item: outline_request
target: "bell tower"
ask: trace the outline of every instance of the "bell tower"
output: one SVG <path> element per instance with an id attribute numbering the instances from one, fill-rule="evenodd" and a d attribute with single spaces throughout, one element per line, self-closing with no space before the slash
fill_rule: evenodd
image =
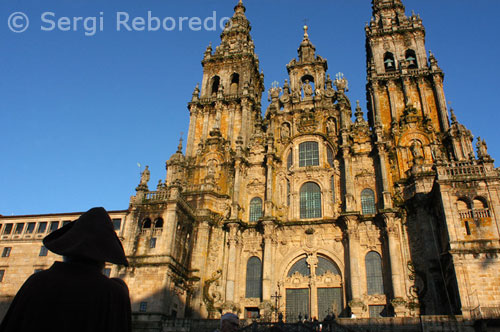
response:
<path id="1" fill-rule="evenodd" d="M 379 127 L 379 132 L 395 149 L 390 160 L 395 180 L 407 178 L 412 167 L 425 171 L 425 165 L 431 165 L 438 156 L 448 153 L 442 149 L 443 138 L 450 126 L 443 86 L 444 75 L 432 53 L 427 56 L 425 44 L 425 30 L 419 15 L 405 16 L 405 8 L 401 0 L 372 0 L 373 15 L 369 24 L 365 27 L 367 64 L 367 94 L 370 126 Z"/>
<path id="2" fill-rule="evenodd" d="M 254 43 L 250 35 L 251 26 L 245 15 L 246 10 L 241 0 L 234 8 L 234 15 L 228 22 L 220 37 L 222 43 L 213 50 L 211 44 L 207 47 L 202 61 L 203 71 L 203 77 L 201 85 L 197 85 L 193 93 L 192 99 L 188 106 L 190 113 L 190 124 L 188 136 L 186 156 L 190 157 L 195 156 L 198 150 L 206 144 L 206 140 L 212 137 L 220 137 L 229 142 L 233 150 L 239 137 L 246 144 L 254 129 L 254 124 L 260 117 L 260 103 L 263 90 L 263 74 L 259 72 L 259 60 L 254 51 Z"/>

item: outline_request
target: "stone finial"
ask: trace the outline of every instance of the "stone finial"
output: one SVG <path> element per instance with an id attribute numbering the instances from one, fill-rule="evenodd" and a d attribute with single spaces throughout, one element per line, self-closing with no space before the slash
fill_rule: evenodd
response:
<path id="1" fill-rule="evenodd" d="M 304 40 L 308 39 L 309 35 L 308 37 L 308 26 L 306 25 L 303 26 L 304 32 Z"/>
<path id="2" fill-rule="evenodd" d="M 182 154 L 183 145 L 183 141 L 182 134 L 181 132 L 181 137 L 180 137 L 178 146 L 177 151 L 177 152 Z"/>
<path id="3" fill-rule="evenodd" d="M 192 94 L 192 100 L 190 101 L 195 102 L 199 100 L 199 95 L 200 91 L 199 87 L 199 83 L 197 83 L 195 88 Z"/>
<path id="4" fill-rule="evenodd" d="M 363 122 L 364 120 L 363 116 L 363 112 L 360 106 L 360 104 L 359 100 L 356 100 L 356 108 L 355 110 L 356 122 Z"/>
<path id="5" fill-rule="evenodd" d="M 457 123 L 457 119 L 455 114 L 453 108 L 450 108 L 451 120 L 452 125 L 458 124 Z"/>

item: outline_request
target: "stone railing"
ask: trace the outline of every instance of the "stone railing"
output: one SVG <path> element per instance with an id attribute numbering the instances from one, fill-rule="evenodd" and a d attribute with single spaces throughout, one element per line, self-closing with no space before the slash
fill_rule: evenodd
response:
<path id="1" fill-rule="evenodd" d="M 458 178 L 477 178 L 492 175 L 492 170 L 488 167 L 491 165 L 486 165 L 488 168 L 487 170 L 485 164 L 481 164 L 476 160 L 472 160 L 468 161 L 457 161 L 447 162 L 443 164 L 437 164 L 437 171 L 438 179 L 443 180 Z"/>
<path id="2" fill-rule="evenodd" d="M 166 191 L 149 191 L 144 194 L 143 202 L 160 201 L 166 201 L 168 198 L 168 192 Z"/>
<path id="3" fill-rule="evenodd" d="M 461 219 L 478 219 L 491 217 L 491 214 L 489 209 L 475 209 L 473 210 L 463 210 L 459 211 L 460 220 Z"/>

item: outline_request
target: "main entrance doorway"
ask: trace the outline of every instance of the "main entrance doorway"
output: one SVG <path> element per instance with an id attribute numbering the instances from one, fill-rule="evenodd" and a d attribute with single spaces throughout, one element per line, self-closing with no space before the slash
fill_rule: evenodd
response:
<path id="1" fill-rule="evenodd" d="M 287 274 L 284 284 L 286 290 L 285 297 L 286 310 L 285 317 L 287 322 L 295 322 L 299 320 L 308 318 L 322 320 L 329 314 L 333 313 L 337 316 L 340 314 L 344 306 L 343 301 L 343 295 L 342 278 L 339 269 L 335 263 L 326 257 L 311 255 L 311 256 L 302 258 L 292 265 Z"/>

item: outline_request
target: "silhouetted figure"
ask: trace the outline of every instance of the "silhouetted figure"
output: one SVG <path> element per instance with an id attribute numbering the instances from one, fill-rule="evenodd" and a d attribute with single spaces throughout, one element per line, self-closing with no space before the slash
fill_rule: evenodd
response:
<path id="1" fill-rule="evenodd" d="M 239 326 L 239 319 L 237 315 L 233 313 L 227 313 L 223 315 L 222 315 L 220 319 L 220 329 L 215 330 L 214 332 L 235 332 L 238 330 Z"/>
<path id="2" fill-rule="evenodd" d="M 93 208 L 85 213 L 76 220 L 51 233 L 43 239 L 45 247 L 55 253 L 63 256 L 64 262 L 57 261 L 48 269 L 34 274 L 28 278 L 15 297 L 0 327 L 1 332 L 21 331 L 25 332 L 38 331 L 63 332 L 93 332 L 97 331 L 116 332 L 131 332 L 131 309 L 127 285 L 119 278 L 109 278 L 101 273 L 106 262 L 128 266 L 122 244 L 115 233 L 111 219 L 104 208 Z"/>

